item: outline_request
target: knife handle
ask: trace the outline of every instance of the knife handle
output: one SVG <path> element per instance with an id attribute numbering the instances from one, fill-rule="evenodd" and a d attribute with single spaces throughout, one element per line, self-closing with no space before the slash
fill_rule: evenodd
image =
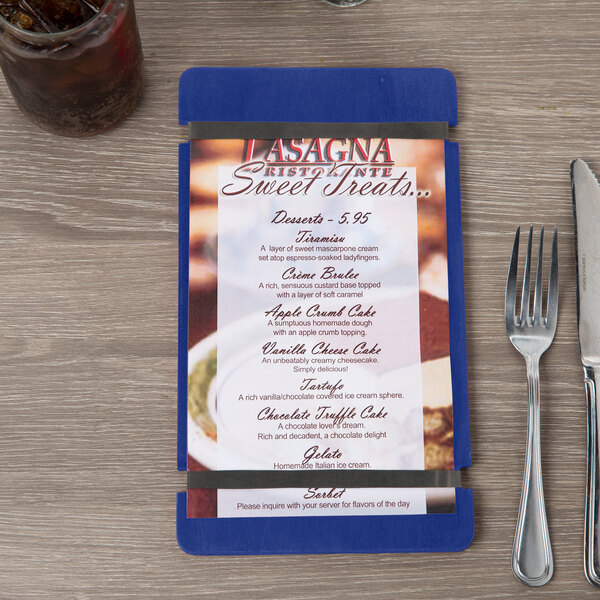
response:
<path id="1" fill-rule="evenodd" d="M 584 568 L 586 577 L 591 584 L 600 587 L 600 577 L 598 561 L 598 541 L 597 536 L 599 508 L 599 469 L 598 458 L 599 426 L 598 419 L 599 415 L 598 404 L 599 398 L 597 392 L 600 387 L 600 382 L 593 367 L 584 366 L 587 414 L 587 445 L 588 449 L 587 460 L 586 501 L 584 536 Z"/>

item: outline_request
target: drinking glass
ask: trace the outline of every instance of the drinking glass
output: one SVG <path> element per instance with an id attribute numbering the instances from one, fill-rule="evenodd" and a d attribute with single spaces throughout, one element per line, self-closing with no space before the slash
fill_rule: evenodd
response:
<path id="1" fill-rule="evenodd" d="M 90 135 L 106 130 L 127 116 L 134 108 L 141 94 L 143 85 L 143 56 L 136 20 L 133 0 L 106 0 L 97 13 L 88 20 L 71 29 L 59 30 L 55 23 L 49 22 L 49 31 L 33 31 L 21 28 L 0 16 L 0 64 L 9 89 L 22 112 L 40 127 L 57 134 L 76 137 Z M 24 6 L 33 5 L 31 1 Z"/>
<path id="2" fill-rule="evenodd" d="M 325 0 L 327 3 L 341 7 L 349 7 L 356 6 L 366 1 L 364 0 Z"/>

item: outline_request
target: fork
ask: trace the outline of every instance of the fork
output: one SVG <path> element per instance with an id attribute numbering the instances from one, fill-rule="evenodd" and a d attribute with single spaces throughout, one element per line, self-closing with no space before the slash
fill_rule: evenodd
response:
<path id="1" fill-rule="evenodd" d="M 520 504 L 512 556 L 512 571 L 518 580 L 529 586 L 542 586 L 551 579 L 553 572 L 553 558 L 545 509 L 541 465 L 540 432 L 540 398 L 539 365 L 540 357 L 552 343 L 556 330 L 558 306 L 558 274 L 557 229 L 554 228 L 548 288 L 546 317 L 542 316 L 542 267 L 544 227 L 540 234 L 532 315 L 530 311 L 530 280 L 533 227 L 530 226 L 522 289 L 520 313 L 516 314 L 517 272 L 520 226 L 516 231 L 506 288 L 505 305 L 505 322 L 510 341 L 525 359 L 527 370 L 529 403 L 528 416 L 526 455 Z"/>

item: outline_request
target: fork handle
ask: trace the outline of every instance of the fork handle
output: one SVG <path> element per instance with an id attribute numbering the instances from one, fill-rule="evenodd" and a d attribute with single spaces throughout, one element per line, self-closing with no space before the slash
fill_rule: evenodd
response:
<path id="1" fill-rule="evenodd" d="M 600 387 L 600 381 L 593 367 L 584 366 L 587 413 L 587 445 L 588 449 L 587 462 L 586 501 L 584 536 L 584 568 L 586 577 L 592 585 L 600 586 L 600 575 L 598 571 L 598 552 L 597 523 L 599 512 L 599 471 L 598 458 L 599 428 L 598 417 L 600 413 L 598 409 L 599 398 L 597 392 Z"/>
<path id="2" fill-rule="evenodd" d="M 539 355 L 526 356 L 529 399 L 526 456 L 521 498 L 512 556 L 512 566 L 515 577 L 526 585 L 533 586 L 542 586 L 551 579 L 553 572 L 553 558 L 545 509 L 541 465 L 540 430 L 540 408 Z"/>

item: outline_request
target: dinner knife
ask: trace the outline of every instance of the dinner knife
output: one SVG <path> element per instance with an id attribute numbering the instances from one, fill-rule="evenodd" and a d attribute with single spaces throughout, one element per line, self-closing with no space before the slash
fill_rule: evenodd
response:
<path id="1" fill-rule="evenodd" d="M 587 462 L 586 503 L 584 533 L 584 569 L 588 582 L 600 587 L 600 571 L 598 557 L 599 480 L 599 425 L 598 421 L 600 396 L 600 187 L 594 174 L 586 163 L 580 159 L 576 159 L 571 162 L 571 181 L 575 227 L 575 240 L 577 279 L 577 302 L 579 343 L 585 383 L 587 411 Z"/>

